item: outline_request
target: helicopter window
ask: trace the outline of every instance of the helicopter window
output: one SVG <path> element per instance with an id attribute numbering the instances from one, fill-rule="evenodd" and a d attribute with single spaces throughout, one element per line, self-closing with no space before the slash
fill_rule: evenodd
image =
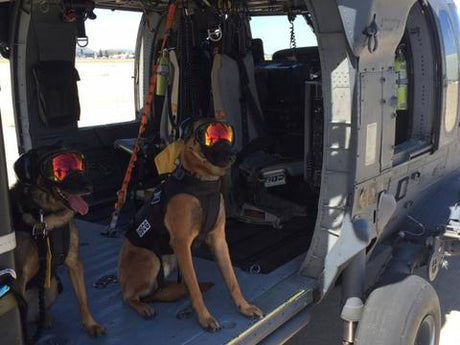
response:
<path id="1" fill-rule="evenodd" d="M 430 153 L 433 147 L 434 119 L 435 121 L 437 90 L 433 81 L 437 80 L 434 32 L 432 23 L 425 14 L 425 10 L 421 8 L 420 4 L 416 3 L 410 11 L 405 32 L 403 37 L 395 52 L 394 68 L 396 85 L 396 105 L 395 146 L 393 158 L 393 165 L 397 165 L 419 156 Z"/>
<path id="2" fill-rule="evenodd" d="M 291 26 L 287 16 L 268 16 L 252 17 L 250 22 L 252 37 L 255 38 L 261 39 L 260 43 L 264 56 L 264 60 L 271 60 L 274 53 L 283 49 L 292 48 L 294 43 L 296 47 L 304 47 L 317 46 L 317 42 L 315 34 L 301 15 L 297 15 L 293 21 L 293 26 Z"/>
<path id="3" fill-rule="evenodd" d="M 455 38 L 453 28 L 447 12 L 441 10 L 440 15 L 440 20 L 443 42 L 444 56 L 446 68 L 447 85 L 446 96 L 446 104 L 444 124 L 444 129 L 446 132 L 450 132 L 455 128 L 457 116 L 458 83 L 458 61 L 457 42 Z"/>
<path id="4" fill-rule="evenodd" d="M 98 17 L 94 20 L 86 20 L 86 30 L 89 40 L 87 47 L 76 46 L 76 67 L 81 78 L 78 84 L 81 110 L 80 119 L 78 123 L 79 128 L 84 127 L 125 122 L 135 120 L 133 83 L 134 63 L 134 51 L 141 13 L 137 12 L 119 11 L 96 9 L 94 14 Z M 124 22 L 121 27 L 120 22 Z"/>
<path id="5" fill-rule="evenodd" d="M 303 136 L 305 131 L 304 125 L 306 94 L 306 82 L 319 78 L 320 68 L 316 37 L 302 15 L 291 16 L 269 16 L 253 17 L 250 22 L 252 38 L 252 53 L 255 65 L 255 78 L 257 90 L 263 116 L 269 131 L 277 135 L 290 133 L 290 135 L 298 134 L 300 140 Z"/>

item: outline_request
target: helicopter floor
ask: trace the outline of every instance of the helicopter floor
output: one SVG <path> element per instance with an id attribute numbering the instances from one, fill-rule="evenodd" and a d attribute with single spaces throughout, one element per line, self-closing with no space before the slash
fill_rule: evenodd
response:
<path id="1" fill-rule="evenodd" d="M 84 262 L 86 282 L 90 307 L 96 320 L 106 328 L 106 335 L 97 339 L 90 339 L 82 328 L 76 301 L 67 275 L 62 266 L 58 272 L 64 286 L 64 290 L 49 311 L 53 324 L 51 329 L 44 331 L 37 345 L 73 345 L 102 344 L 106 345 L 131 344 L 220 344 L 228 342 L 256 322 L 245 318 L 238 313 L 231 300 L 222 278 L 214 262 L 204 259 L 193 257 L 199 281 L 212 281 L 215 285 L 204 294 L 205 302 L 213 315 L 221 323 L 222 329 L 215 333 L 208 333 L 201 329 L 187 298 L 174 303 L 154 303 L 156 316 L 148 320 L 142 319 L 122 301 L 122 295 L 116 279 L 118 254 L 123 238 L 109 238 L 99 235 L 106 228 L 102 225 L 77 220 L 81 236 L 81 256 Z M 234 268 L 245 297 L 257 305 L 267 314 L 294 295 L 301 286 L 312 290 L 313 286 L 310 281 L 296 274 L 304 255 L 299 256 L 267 274 L 253 274 Z"/>

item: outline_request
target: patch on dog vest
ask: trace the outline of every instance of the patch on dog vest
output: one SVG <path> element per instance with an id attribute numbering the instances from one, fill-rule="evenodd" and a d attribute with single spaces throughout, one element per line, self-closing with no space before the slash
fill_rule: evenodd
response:
<path id="1" fill-rule="evenodd" d="M 154 188 L 153 192 L 153 196 L 150 201 L 150 205 L 154 205 L 159 203 L 161 200 L 161 189 L 157 188 Z"/>
<path id="2" fill-rule="evenodd" d="M 146 218 L 137 228 L 136 231 L 139 237 L 141 238 L 151 229 L 151 225 Z"/>

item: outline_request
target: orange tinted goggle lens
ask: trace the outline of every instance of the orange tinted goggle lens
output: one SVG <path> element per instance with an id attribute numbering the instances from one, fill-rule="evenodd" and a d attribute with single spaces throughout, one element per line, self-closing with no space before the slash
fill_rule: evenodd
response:
<path id="1" fill-rule="evenodd" d="M 208 124 L 205 130 L 204 135 L 204 145 L 208 147 L 214 145 L 217 141 L 222 140 L 227 140 L 231 144 L 233 144 L 234 137 L 233 133 L 233 129 L 231 125 L 224 123 L 218 122 L 214 123 Z"/>
<path id="2" fill-rule="evenodd" d="M 84 170 L 83 163 L 83 156 L 75 153 L 63 153 L 52 157 L 51 162 L 51 169 L 50 173 L 52 174 L 51 179 L 55 181 L 62 181 L 66 177 L 69 172 L 74 171 L 80 171 Z"/>

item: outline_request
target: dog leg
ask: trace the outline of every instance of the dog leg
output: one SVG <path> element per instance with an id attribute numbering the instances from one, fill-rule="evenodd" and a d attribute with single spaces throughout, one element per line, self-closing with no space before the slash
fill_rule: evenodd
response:
<path id="1" fill-rule="evenodd" d="M 155 292 L 150 295 L 141 299 L 146 303 L 157 302 L 164 302 L 168 303 L 170 302 L 174 302 L 188 295 L 188 291 L 186 285 L 182 283 L 166 282 L 165 287 L 161 289 L 157 289 Z M 199 284 L 199 288 L 202 293 L 210 289 L 210 288 L 215 285 L 211 282 L 204 282 Z"/>
<path id="2" fill-rule="evenodd" d="M 209 234 L 206 240 L 206 242 L 209 246 L 215 258 L 217 264 L 223 276 L 224 280 L 233 300 L 239 311 L 239 312 L 247 317 L 257 319 L 263 317 L 263 312 L 257 307 L 248 303 L 243 296 L 238 282 L 235 275 L 231 261 L 228 247 L 225 236 L 225 212 L 223 198 L 221 198 L 221 206 L 218 220 L 215 228 Z"/>
<path id="3" fill-rule="evenodd" d="M 206 330 L 210 332 L 214 332 L 220 329 L 220 325 L 211 315 L 204 303 L 202 294 L 200 290 L 195 271 L 193 266 L 191 250 L 191 243 L 187 241 L 176 240 L 173 241 L 173 247 L 185 282 L 188 288 L 192 305 L 197 314 L 198 320 L 201 326 Z"/>
<path id="4" fill-rule="evenodd" d="M 85 285 L 83 264 L 79 257 L 79 253 L 78 249 L 79 247 L 78 230 L 74 223 L 70 223 L 71 228 L 70 231 L 70 245 L 68 254 L 65 261 L 65 265 L 68 271 L 80 310 L 82 323 L 91 337 L 99 336 L 105 334 L 105 329 L 95 321 L 89 309 L 87 298 L 86 287 Z"/>
<path id="5" fill-rule="evenodd" d="M 147 319 L 153 317 L 155 313 L 153 308 L 145 302 L 150 302 L 140 298 L 156 290 L 157 286 L 156 279 L 160 269 L 160 260 L 155 254 L 146 249 L 135 246 L 127 239 L 123 243 L 119 258 L 118 269 L 119 281 L 123 296 L 124 301 L 142 317 Z"/>
<path id="6" fill-rule="evenodd" d="M 28 233 L 22 232 L 16 232 L 16 236 L 17 246 L 15 250 L 16 268 L 18 275 L 18 285 L 23 295 L 25 294 L 26 288 L 27 283 L 38 273 L 39 269 L 39 257 L 37 247 L 32 239 Z"/>
<path id="7" fill-rule="evenodd" d="M 90 311 L 88 306 L 86 290 L 84 278 L 84 274 L 83 263 L 79 258 L 78 259 L 66 261 L 66 264 L 73 287 L 77 300 L 80 310 L 81 318 L 82 322 L 88 333 L 92 337 L 103 335 L 105 332 L 104 328 L 97 323 L 94 319 Z"/>
<path id="8" fill-rule="evenodd" d="M 57 281 L 55 277 L 52 277 L 51 280 L 50 288 L 46 289 L 45 290 L 45 308 L 47 309 L 53 304 L 57 297 L 59 293 L 58 290 L 58 285 Z M 49 329 L 51 328 L 53 323 L 52 320 L 51 316 L 47 313 L 45 315 L 45 319 L 43 325 L 44 329 Z"/>
<path id="9" fill-rule="evenodd" d="M 178 264 L 183 276 L 184 281 L 188 289 L 192 306 L 197 314 L 198 320 L 201 326 L 206 330 L 212 332 L 216 331 L 220 328 L 219 324 L 211 315 L 204 303 L 202 294 L 197 279 L 192 260 L 191 245 L 194 239 L 198 234 L 200 229 L 202 213 L 199 201 L 195 198 L 185 194 L 178 194 L 171 199 L 168 204 L 165 217 L 165 224 L 170 234 L 170 243 L 176 256 Z"/>
<path id="10" fill-rule="evenodd" d="M 248 303 L 242 294 L 231 263 L 228 247 L 224 237 L 220 236 L 211 236 L 210 246 L 211 250 L 214 254 L 217 264 L 222 274 L 232 298 L 240 313 L 250 318 L 259 318 L 263 317 L 263 312 L 255 306 Z"/>
<path id="11" fill-rule="evenodd" d="M 74 216 L 75 212 L 66 208 L 66 209 L 63 210 L 59 212 L 51 214 L 43 218 L 46 225 L 47 230 L 50 231 L 65 225 L 66 224 L 72 221 L 72 220 Z"/>

